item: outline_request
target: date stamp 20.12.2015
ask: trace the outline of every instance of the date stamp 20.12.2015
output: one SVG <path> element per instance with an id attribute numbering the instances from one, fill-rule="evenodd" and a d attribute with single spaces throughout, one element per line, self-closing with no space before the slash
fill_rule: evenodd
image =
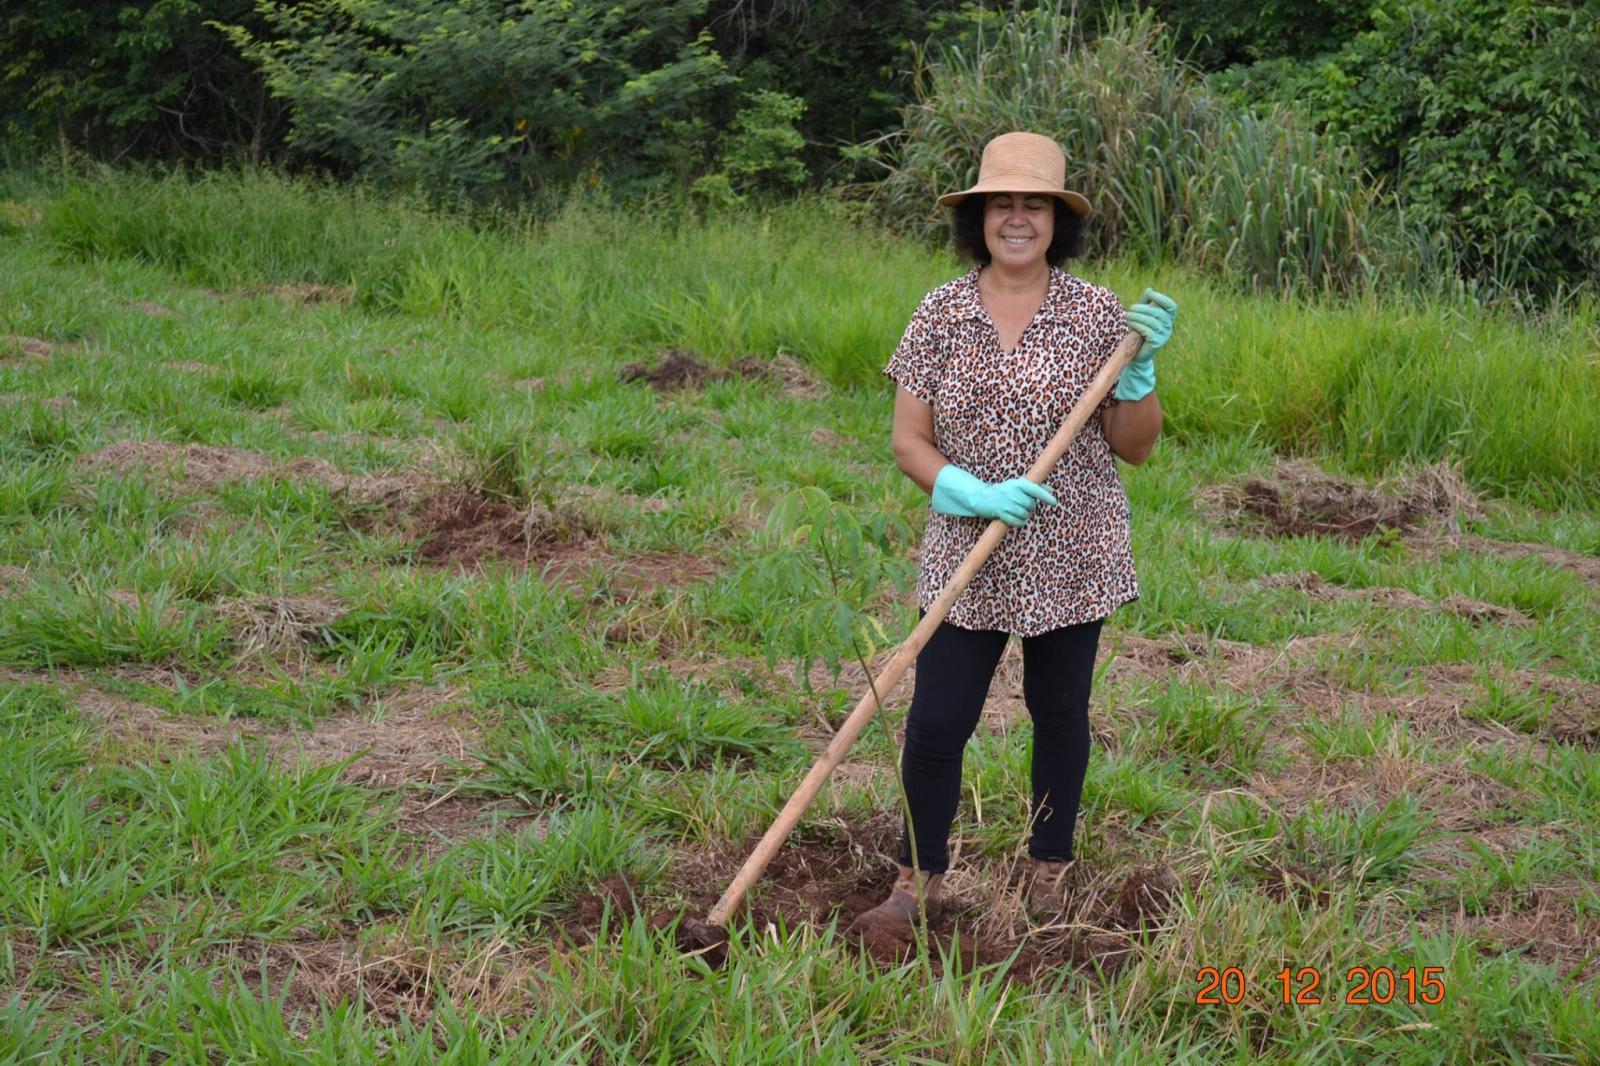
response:
<path id="1" fill-rule="evenodd" d="M 1443 966 L 1422 967 L 1356 966 L 1347 969 L 1343 985 L 1335 987 L 1316 966 L 1285 967 L 1267 981 L 1265 992 L 1252 989 L 1249 978 L 1239 966 L 1221 968 L 1207 966 L 1198 968 L 1195 979 L 1199 986 L 1195 1000 L 1197 1004 L 1234 1005 L 1250 1000 L 1257 1003 L 1276 1002 L 1287 1005 L 1317 1005 L 1329 1002 L 1351 1005 L 1389 1004 L 1395 1002 L 1432 1005 L 1442 1003 L 1446 994 Z"/>

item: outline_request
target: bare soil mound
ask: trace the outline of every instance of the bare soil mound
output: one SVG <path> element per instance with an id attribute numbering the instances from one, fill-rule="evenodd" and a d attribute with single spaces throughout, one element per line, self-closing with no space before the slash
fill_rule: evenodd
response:
<path id="1" fill-rule="evenodd" d="M 1059 920 L 1031 926 L 1021 912 L 1021 891 L 1002 864 L 988 869 L 984 878 L 960 869 L 946 879 L 945 913 L 929 926 L 926 941 L 908 930 L 903 936 L 876 930 L 859 939 L 840 933 L 846 944 L 884 965 L 897 965 L 925 949 L 938 967 L 939 953 L 959 952 L 964 966 L 995 964 L 1017 955 L 1008 973 L 1024 982 L 1048 978 L 1064 967 L 1112 972 L 1130 959 L 1136 941 L 1157 933 L 1178 892 L 1178 878 L 1167 868 L 1142 866 L 1095 875 L 1080 869 Z M 889 894 L 896 873 L 891 857 L 898 848 L 899 819 L 884 815 L 859 826 L 840 823 L 809 828 L 787 843 L 769 866 L 748 904 L 747 915 L 754 928 L 822 926 L 836 919 L 840 931 Z M 680 917 L 700 917 L 709 911 L 756 841 L 752 836 L 738 851 L 684 856 L 674 864 L 672 876 L 696 913 L 687 916 L 664 912 L 651 916 L 653 924 L 664 925 Z"/>
<path id="2" fill-rule="evenodd" d="M 22 590 L 31 585 L 32 580 L 25 568 L 9 565 L 0 565 L 0 595 L 8 595 Z"/>
<path id="3" fill-rule="evenodd" d="M 1369 487 L 1332 476 L 1305 462 L 1282 462 L 1270 477 L 1250 476 L 1233 485 L 1212 486 L 1202 490 L 1199 499 L 1231 522 L 1278 536 L 1335 535 L 1357 540 L 1391 530 L 1403 533 L 1436 521 L 1457 525 L 1459 516 L 1482 517 L 1478 499 L 1453 466 L 1441 462 Z"/>
<path id="4" fill-rule="evenodd" d="M 709 382 L 740 379 L 777 384 L 784 395 L 815 398 L 825 395 L 826 389 L 807 369 L 791 356 L 781 351 L 771 358 L 749 353 L 724 370 L 706 366 L 691 353 L 678 349 L 666 349 L 658 355 L 655 366 L 647 367 L 641 363 L 627 364 L 620 369 L 619 376 L 623 382 L 643 381 L 658 392 L 669 392 L 702 387 Z"/>
<path id="5" fill-rule="evenodd" d="M 584 540 L 599 531 L 577 508 L 552 508 L 536 504 L 521 508 L 504 499 L 487 498 L 463 485 L 448 487 L 419 501 L 412 533 L 419 559 L 436 564 L 455 564 L 470 567 L 487 560 L 530 560 L 537 547 Z"/>
<path id="6" fill-rule="evenodd" d="M 715 564 L 699 556 L 648 551 L 617 557 L 598 541 L 605 528 L 577 501 L 517 506 L 506 500 L 487 498 L 459 484 L 424 498 L 419 504 L 409 532 L 419 560 L 432 565 L 475 569 L 494 561 L 534 567 L 551 580 L 575 585 L 598 568 L 618 599 L 625 600 L 659 585 L 678 586 L 713 577 L 719 572 Z M 616 638 L 623 641 L 627 635 L 619 631 Z"/>

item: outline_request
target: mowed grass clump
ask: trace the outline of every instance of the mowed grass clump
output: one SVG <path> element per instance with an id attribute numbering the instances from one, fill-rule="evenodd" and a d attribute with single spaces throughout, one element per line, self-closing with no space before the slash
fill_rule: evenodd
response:
<path id="1" fill-rule="evenodd" d="M 252 173 L 195 180 L 119 174 L 49 186 L 7 176 L 4 196 L 38 201 L 0 253 L 0 344 L 0 1034 L 0 1058 L 47 1061 L 771 1061 L 804 1052 L 824 1061 L 1341 1061 L 1580 1061 L 1600 1040 L 1593 1008 L 1600 951 L 1600 655 L 1595 654 L 1600 573 L 1587 312 L 1541 322 L 1477 318 L 1462 308 L 1308 305 L 1242 298 L 1183 271 L 1096 263 L 1077 268 L 1129 298 L 1153 282 L 1184 304 L 1160 377 L 1170 433 L 1147 465 L 1126 470 L 1142 594 L 1105 628 L 1073 901 L 1057 923 L 1030 921 L 1022 909 L 1030 738 L 1018 647 L 1007 649 L 967 759 L 947 915 L 910 954 L 861 952 L 840 930 L 889 888 L 900 809 L 895 771 L 905 689 L 860 740 L 734 922 L 740 945 L 721 971 L 680 953 L 671 927 L 706 912 L 838 724 L 914 622 L 911 557 L 928 505 L 888 456 L 891 391 L 877 373 L 920 294 L 961 267 L 814 203 L 712 218 L 583 209 L 549 220 L 452 218 L 396 201 Z M 1404 522 L 1276 523 L 1216 506 L 1268 486 L 1282 503 L 1307 483 L 1282 456 L 1312 456 L 1328 501 L 1387 499 L 1423 461 L 1450 459 L 1471 487 Z M 1348 1002 L 1358 967 L 1390 969 L 1377 998 Z M 1548 449 L 1507 434 L 1549 415 Z M 1203 967 L 1237 968 L 1213 1003 Z M 1442 1002 L 1404 994 L 1426 972 Z"/>

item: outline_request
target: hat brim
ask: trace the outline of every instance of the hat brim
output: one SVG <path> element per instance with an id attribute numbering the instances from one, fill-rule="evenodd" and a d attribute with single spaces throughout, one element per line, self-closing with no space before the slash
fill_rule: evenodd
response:
<path id="1" fill-rule="evenodd" d="M 1042 186 L 1023 187 L 1025 183 L 1013 182 L 981 182 L 966 190 L 944 194 L 935 201 L 939 207 L 952 207 L 971 196 L 992 193 L 1016 193 L 1051 196 L 1061 200 L 1076 214 L 1082 217 L 1091 213 L 1090 204 L 1084 196 L 1074 191 Z"/>

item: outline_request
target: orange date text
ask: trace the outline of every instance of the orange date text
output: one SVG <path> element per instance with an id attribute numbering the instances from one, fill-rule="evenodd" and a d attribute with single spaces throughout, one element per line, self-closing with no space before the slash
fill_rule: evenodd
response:
<path id="1" fill-rule="evenodd" d="M 1405 968 L 1353 966 L 1346 970 L 1342 987 L 1333 987 L 1316 966 L 1286 967 L 1269 979 L 1265 993 L 1252 991 L 1248 975 L 1238 966 L 1221 968 L 1207 966 L 1198 968 L 1195 979 L 1199 986 L 1194 1002 L 1205 1005 L 1236 1005 L 1248 1000 L 1258 1003 L 1272 1001 L 1293 1005 L 1317 1005 L 1327 1002 L 1341 1002 L 1347 1005 L 1389 1004 L 1395 1002 L 1432 1005 L 1443 1002 L 1446 992 L 1442 967 Z"/>

